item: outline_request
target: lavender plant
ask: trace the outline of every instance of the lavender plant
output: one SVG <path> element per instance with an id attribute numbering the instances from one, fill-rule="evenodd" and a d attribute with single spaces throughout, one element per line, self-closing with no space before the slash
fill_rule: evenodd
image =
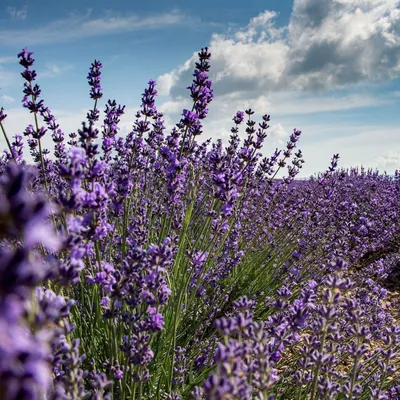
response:
<path id="1" fill-rule="evenodd" d="M 33 115 L 33 123 L 24 130 L 33 164 L 24 159 L 24 139 L 19 133 L 10 139 L 7 135 L 5 109 L 0 109 L 0 126 L 7 145 L 0 162 L 0 398 L 5 400 L 30 399 L 115 399 L 119 400 L 178 399 L 400 399 L 398 310 L 389 290 L 398 277 L 399 197 L 398 172 L 394 178 L 363 169 L 337 170 L 339 155 L 334 154 L 326 171 L 305 181 L 295 180 L 304 162 L 302 151 L 296 147 L 303 132 L 294 128 L 285 147 L 265 157 L 263 148 L 272 116 L 265 114 L 257 126 L 251 109 L 235 112 L 229 142 L 201 140 L 203 123 L 214 95 L 209 74 L 211 53 L 201 48 L 189 90 L 193 103 L 169 134 L 165 130 L 163 115 L 155 108 L 156 82 L 150 79 L 130 133 L 120 136 L 118 124 L 126 109 L 110 98 L 105 104 L 103 125 L 100 121 L 102 63 L 94 60 L 87 75 L 92 103 L 81 128 L 66 137 L 49 108 L 44 105 L 34 66 L 33 53 L 25 49 L 18 55 L 25 79 L 23 104 Z M 43 148 L 44 135 L 51 135 L 54 151 Z M 238 131 L 245 124 L 244 138 Z"/>

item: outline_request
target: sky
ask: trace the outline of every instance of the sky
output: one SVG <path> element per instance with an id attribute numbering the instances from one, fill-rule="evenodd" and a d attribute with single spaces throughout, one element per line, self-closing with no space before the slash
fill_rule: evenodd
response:
<path id="1" fill-rule="evenodd" d="M 213 82 L 214 98 L 209 107 L 209 113 L 204 123 L 202 138 L 221 139 L 227 142 L 236 112 L 250 108 L 255 111 L 252 118 L 261 123 L 264 113 L 272 115 L 263 153 L 268 157 L 277 148 L 283 148 L 294 128 L 303 131 L 298 147 L 303 151 L 305 163 L 300 176 L 305 177 L 326 169 L 333 154 L 340 153 L 339 166 L 346 168 L 362 166 L 393 174 L 400 164 L 400 0 L 253 0 L 245 3 L 237 0 L 170 1 L 152 0 L 141 2 L 123 0 L 105 1 L 71 0 L 65 3 L 47 0 L 1 0 L 0 5 L 0 104 L 9 116 L 3 123 L 9 136 L 20 133 L 33 121 L 32 115 L 21 106 L 23 81 L 17 55 L 25 47 L 34 52 L 37 81 L 42 90 L 41 98 L 54 114 L 65 133 L 77 131 L 92 105 L 86 76 L 94 59 L 102 61 L 102 86 L 105 92 L 98 105 L 102 109 L 109 98 L 127 107 L 121 121 L 121 136 L 130 131 L 141 102 L 141 96 L 150 78 L 157 82 L 157 110 L 164 113 L 167 132 L 180 120 L 183 109 L 191 109 L 192 102 L 188 88 L 200 49 L 207 46 L 211 54 L 210 78 Z M 51 149 L 51 138 L 45 138 L 45 145 Z M 0 137 L 0 149 L 5 148 L 5 140 Z M 240 137 L 246 137 L 243 126 Z"/>

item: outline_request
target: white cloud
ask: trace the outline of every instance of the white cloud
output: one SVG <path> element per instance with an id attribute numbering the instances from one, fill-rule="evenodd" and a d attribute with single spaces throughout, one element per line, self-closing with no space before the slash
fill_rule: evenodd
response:
<path id="1" fill-rule="evenodd" d="M 65 42 L 73 40 L 81 40 L 85 38 L 142 30 L 155 29 L 165 29 L 171 26 L 181 26 L 192 27 L 204 24 L 198 20 L 185 15 L 176 10 L 166 13 L 161 13 L 156 15 L 144 17 L 137 15 L 110 15 L 109 13 L 102 17 L 95 18 L 91 17 L 92 11 L 88 10 L 85 14 L 79 15 L 72 15 L 64 19 L 57 20 L 42 26 L 36 28 L 7 30 L 0 30 L 0 45 L 19 46 L 30 46 L 36 44 L 44 44 Z"/>
<path id="2" fill-rule="evenodd" d="M 392 151 L 388 151 L 385 155 L 378 157 L 374 160 L 374 163 L 378 168 L 383 169 L 389 168 L 390 169 L 400 169 L 400 153 L 398 152 Z"/>
<path id="3" fill-rule="evenodd" d="M 158 77 L 157 82 L 157 90 L 159 95 L 169 95 L 171 88 L 175 86 L 180 76 L 190 70 L 192 61 L 192 57 L 182 65 L 168 73 L 166 73 Z"/>
<path id="4" fill-rule="evenodd" d="M 15 101 L 16 100 L 12 97 L 7 95 L 2 95 L 4 96 L 1 96 L 2 103 L 3 102 L 7 104 L 9 104 Z"/>
<path id="5" fill-rule="evenodd" d="M 268 132 L 268 135 L 266 140 L 268 145 L 272 145 L 278 147 L 282 147 L 286 142 L 289 138 L 291 132 L 289 132 L 283 127 L 281 123 L 277 123 L 279 124 L 275 124 L 271 125 L 267 132 Z"/>
<path id="6" fill-rule="evenodd" d="M 293 85 L 303 88 L 326 89 L 345 86 L 359 82 L 378 81 L 390 79 L 400 75 L 400 0 L 294 0 L 293 11 L 288 28 L 287 42 L 290 47 L 289 57 L 287 67 L 287 77 L 291 80 Z"/>
<path id="7" fill-rule="evenodd" d="M 157 88 L 158 94 L 163 95 L 168 95 L 170 91 L 170 90 L 174 85 L 174 73 L 166 73 L 158 77 L 157 82 Z"/>
<path id="8" fill-rule="evenodd" d="M 67 65 L 59 66 L 53 63 L 54 64 L 47 64 L 44 71 L 40 73 L 40 78 L 47 77 L 54 77 L 59 75 L 73 68 L 71 65 Z"/>
<path id="9" fill-rule="evenodd" d="M 321 91 L 344 88 L 354 85 L 388 80 L 400 76 L 400 0 L 294 0 L 293 9 L 289 24 L 281 28 L 275 26 L 275 12 L 266 11 L 251 19 L 248 25 L 235 32 L 230 29 L 226 34 L 214 34 L 211 39 L 209 49 L 212 55 L 210 75 L 219 96 L 227 93 L 238 92 L 242 93 L 242 99 L 249 99 L 259 94 L 283 91 Z M 166 92 L 176 96 L 179 92 L 178 87 L 183 87 L 188 81 L 198 54 L 193 52 L 193 56 L 178 68 L 160 77 Z"/>
<path id="10" fill-rule="evenodd" d="M 188 109 L 191 105 L 191 99 L 186 96 L 186 98 L 182 98 L 182 97 L 178 98 L 174 101 L 166 101 L 160 105 L 159 110 L 161 112 L 165 115 L 166 114 L 170 115 L 173 114 L 182 113 L 184 109 Z"/>
<path id="11" fill-rule="evenodd" d="M 208 117 L 204 122 L 204 137 L 228 139 L 233 116 L 237 110 L 253 109 L 256 113 L 253 117 L 258 123 L 263 112 L 271 114 L 273 120 L 266 143 L 265 155 L 269 155 L 277 147 L 283 147 L 294 127 L 304 131 L 300 144 L 307 158 L 302 177 L 327 168 L 333 153 L 341 153 L 341 166 L 362 165 L 374 168 L 376 154 L 384 154 L 392 148 L 393 140 L 397 140 L 396 127 L 371 127 L 366 124 L 346 125 L 355 119 L 348 113 L 344 121 L 338 120 L 336 125 L 317 125 L 303 118 L 304 124 L 292 126 L 287 116 L 362 109 L 368 107 L 380 107 L 398 102 L 398 92 L 383 95 L 371 90 L 373 84 L 400 76 L 400 0 L 294 0 L 293 11 L 288 25 L 280 28 L 275 25 L 276 13 L 266 11 L 251 19 L 246 26 L 236 31 L 230 29 L 226 34 L 214 34 L 210 40 L 211 66 L 209 75 L 213 83 L 214 97 Z M 199 59 L 195 51 L 186 62 L 157 79 L 164 95 L 169 93 L 170 97 L 163 106 L 173 120 L 179 121 L 185 98 L 189 99 L 189 91 L 185 88 L 191 83 L 194 64 Z"/>
<path id="12" fill-rule="evenodd" d="M 251 18 L 250 22 L 244 30 L 241 30 L 235 33 L 235 38 L 242 43 L 252 43 L 255 37 L 259 36 L 256 40 L 257 43 L 270 42 L 275 41 L 280 39 L 285 30 L 284 28 L 276 28 L 273 20 L 277 16 L 276 12 L 271 11 L 267 11 L 260 13 L 257 17 Z"/>
<path id="13" fill-rule="evenodd" d="M 12 7 L 10 6 L 6 9 L 8 14 L 10 15 L 12 19 L 19 20 L 25 20 L 27 16 L 27 6 L 22 7 L 21 9 L 17 9 L 16 7 Z"/>
<path id="14" fill-rule="evenodd" d="M 250 108 L 256 111 L 254 118 L 259 123 L 261 114 L 267 112 L 273 116 L 264 152 L 270 156 L 276 147 L 283 147 L 294 127 L 301 129 L 303 133 L 299 146 L 304 152 L 306 163 L 300 176 L 306 176 L 328 167 L 332 153 L 341 154 L 340 166 L 362 165 L 371 167 L 387 165 L 397 159 L 395 155 L 388 155 L 398 141 L 398 126 L 377 127 L 366 124 L 348 125 L 349 119 L 330 125 L 317 123 L 311 118 L 300 126 L 293 126 L 288 115 L 303 115 L 333 111 L 354 110 L 365 107 L 378 107 L 398 100 L 398 91 L 387 98 L 367 91 L 371 84 L 400 76 L 400 0 L 294 0 L 293 11 L 289 24 L 281 28 L 275 25 L 276 14 L 268 10 L 252 18 L 246 26 L 236 31 L 212 35 L 210 42 L 211 62 L 210 76 L 212 80 L 215 97 L 204 125 L 202 138 L 221 138 L 227 142 L 235 111 Z M 106 15 L 102 18 L 92 18 L 90 13 L 83 16 L 74 16 L 30 31 L 0 31 L 0 44 L 20 44 L 45 43 L 134 30 L 188 24 L 190 19 L 177 12 L 140 19 L 135 16 Z M 191 101 L 187 87 L 192 80 L 194 65 L 198 60 L 197 50 L 186 62 L 156 79 L 159 95 L 171 95 L 158 109 L 164 113 L 167 132 L 177 123 L 184 108 L 191 108 Z M 73 130 L 77 129 L 87 110 L 78 117 L 68 114 L 60 119 Z M 136 110 L 127 111 L 121 122 L 121 134 L 130 131 Z M 61 67 L 49 65 L 49 73 L 59 73 Z M 17 115 L 12 124 L 16 128 L 22 124 Z M 239 133 L 244 138 L 244 126 Z M 331 89 L 340 89 L 332 94 Z M 0 70 L 0 88 L 2 75 Z"/>

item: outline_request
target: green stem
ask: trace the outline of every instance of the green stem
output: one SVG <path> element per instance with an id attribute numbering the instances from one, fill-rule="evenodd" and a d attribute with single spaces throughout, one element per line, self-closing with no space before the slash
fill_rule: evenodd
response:
<path id="1" fill-rule="evenodd" d="M 4 137 L 7 143 L 7 145 L 11 154 L 12 157 L 15 161 L 15 157 L 13 153 L 12 148 L 7 135 L 6 133 L 3 125 L 1 121 L 0 123 L 0 126 L 2 130 Z"/>

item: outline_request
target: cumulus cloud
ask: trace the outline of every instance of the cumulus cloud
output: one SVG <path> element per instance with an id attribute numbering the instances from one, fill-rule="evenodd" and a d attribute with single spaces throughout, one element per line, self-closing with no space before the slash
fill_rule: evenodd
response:
<path id="1" fill-rule="evenodd" d="M 301 115 L 352 110 L 368 107 L 381 107 L 398 101 L 398 92 L 381 94 L 369 90 L 371 83 L 386 81 L 400 76 L 400 0 L 294 0 L 292 13 L 287 26 L 279 27 L 275 24 L 277 13 L 265 11 L 251 19 L 247 25 L 238 30 L 229 29 L 226 33 L 212 35 L 209 46 L 211 57 L 210 77 L 213 82 L 214 98 L 207 118 L 204 122 L 204 136 L 227 140 L 235 111 L 250 108 L 256 111 L 255 118 L 263 112 L 273 115 L 264 153 L 269 155 L 275 147 L 281 148 L 287 140 L 294 127 L 301 129 L 304 133 L 300 146 L 308 156 L 307 163 L 303 171 L 305 175 L 327 167 L 332 154 L 339 152 L 343 155 L 341 162 L 344 166 L 356 165 L 375 166 L 376 151 L 383 154 L 390 149 L 390 143 L 396 130 L 392 127 L 346 126 L 347 122 L 338 120 L 335 126 L 322 126 L 320 118 L 317 126 L 303 117 L 301 127 L 295 120 Z M 199 59 L 196 51 L 186 62 L 157 79 L 161 94 L 170 96 L 163 108 L 174 121 L 178 122 L 183 108 L 189 108 L 190 96 L 186 88 L 191 82 L 194 65 Z M 360 153 L 360 143 L 366 143 Z"/>
<path id="2" fill-rule="evenodd" d="M 262 93 L 285 91 L 309 91 L 313 92 L 344 88 L 350 85 L 383 81 L 400 76 L 400 0 L 294 0 L 292 13 L 288 25 L 278 28 L 275 23 L 276 13 L 269 11 L 263 12 L 251 20 L 248 25 L 235 32 L 231 30 L 224 34 L 213 34 L 209 46 L 212 55 L 212 66 L 211 77 L 214 83 L 215 92 L 220 96 L 235 92 L 248 97 Z M 196 52 L 185 64 L 161 77 L 164 92 L 173 96 L 182 95 L 182 89 L 189 80 L 197 56 Z"/>
<path id="3" fill-rule="evenodd" d="M 273 145 L 280 146 L 284 145 L 286 141 L 287 141 L 289 137 L 291 132 L 289 132 L 283 127 L 281 123 L 271 125 L 268 131 L 268 137 L 269 142 L 271 139 Z"/>
<path id="4" fill-rule="evenodd" d="M 292 79 L 292 85 L 305 89 L 329 89 L 362 82 L 380 81 L 397 77 L 400 73 L 400 2 L 396 0 L 295 0 L 291 18 L 288 28 L 287 42 L 290 48 L 289 57 L 286 69 L 286 85 Z"/>
<path id="5" fill-rule="evenodd" d="M 378 157 L 374 160 L 374 162 L 377 168 L 382 169 L 400 169 L 400 153 L 393 151 L 388 151 L 385 155 Z"/>
<path id="6" fill-rule="evenodd" d="M 181 81 L 180 77 L 183 75 L 187 75 L 191 69 L 194 61 L 194 56 L 188 60 L 181 66 L 173 70 L 158 77 L 157 82 L 157 89 L 159 95 L 166 95 L 170 94 L 171 89 L 175 87 L 179 81 Z M 197 55 L 197 53 L 194 54 Z"/>
<path id="7" fill-rule="evenodd" d="M 341 166 L 359 165 L 372 166 L 394 163 L 398 156 L 386 154 L 398 136 L 398 126 L 372 127 L 361 121 L 360 126 L 348 126 L 348 120 L 339 120 L 330 126 L 314 118 L 304 119 L 301 126 L 291 124 L 302 115 L 333 111 L 353 110 L 364 107 L 378 107 L 398 100 L 399 92 L 392 92 L 391 96 L 384 97 L 365 90 L 360 86 L 400 77 L 400 0 L 294 0 L 292 13 L 287 26 L 276 26 L 277 13 L 267 10 L 252 18 L 247 25 L 237 30 L 229 29 L 223 34 L 213 34 L 208 47 L 212 55 L 210 75 L 215 96 L 204 124 L 204 137 L 221 138 L 227 142 L 235 111 L 250 108 L 256 111 L 255 120 L 260 113 L 271 113 L 272 119 L 264 154 L 270 155 L 276 147 L 282 148 L 295 126 L 304 132 L 300 145 L 306 155 L 306 164 L 302 174 L 306 175 L 326 168 L 333 153 L 341 152 Z M 14 45 L 65 41 L 79 38 L 128 31 L 188 24 L 193 21 L 179 13 L 160 14 L 143 19 L 130 15 L 108 15 L 95 19 L 89 14 L 75 16 L 27 31 L 0 31 L 0 44 Z M 187 87 L 191 83 L 194 65 L 198 60 L 197 50 L 185 63 L 157 78 L 159 94 L 171 96 L 158 109 L 165 113 L 167 132 L 179 119 L 183 108 L 191 108 L 191 101 Z M 121 132 L 129 129 L 131 123 L 120 121 L 124 124 Z M 58 73 L 60 67 L 52 66 L 48 72 Z M 64 119 L 67 124 L 76 117 L 69 116 Z M 0 69 L 0 88 L 4 78 Z M 380 154 L 387 155 L 376 158 Z"/>
<path id="8" fill-rule="evenodd" d="M 12 7 L 10 6 L 6 9 L 11 18 L 15 20 L 25 20 L 27 16 L 27 6 L 22 7 L 21 9 L 17 9 L 16 7 Z"/>
<path id="9" fill-rule="evenodd" d="M 183 112 L 181 111 L 186 108 L 186 109 L 190 107 L 191 103 L 191 99 L 187 96 L 184 98 L 178 98 L 174 101 L 166 101 L 159 107 L 159 111 L 163 113 L 164 114 L 175 114 L 179 112 Z"/>

